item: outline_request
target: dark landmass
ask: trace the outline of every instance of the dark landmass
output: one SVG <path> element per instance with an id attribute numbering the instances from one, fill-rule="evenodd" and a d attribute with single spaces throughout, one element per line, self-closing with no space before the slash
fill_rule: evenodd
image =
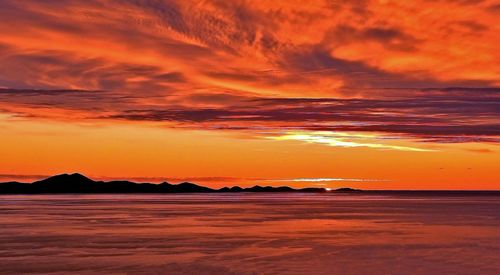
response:
<path id="1" fill-rule="evenodd" d="M 219 189 L 214 189 L 187 182 L 176 184 L 172 184 L 165 182 L 159 184 L 145 183 L 137 183 L 129 181 L 95 181 L 75 172 L 74 174 L 63 174 L 50 177 L 49 178 L 31 183 L 9 182 L 0 183 L 0 194 L 39 194 L 72 193 L 210 193 L 259 192 L 327 192 L 326 188 L 312 188 L 296 189 L 286 186 L 277 187 L 267 186 L 256 186 L 248 188 L 242 188 L 238 186 L 230 187 L 226 187 Z M 349 191 L 351 192 L 360 191 L 353 189 L 343 188 L 338 191 L 343 192 Z"/>
<path id="2" fill-rule="evenodd" d="M 176 184 L 172 184 L 165 182 L 157 184 L 149 183 L 137 183 L 129 181 L 95 181 L 75 172 L 74 174 L 63 174 L 54 176 L 38 181 L 32 183 L 6 182 L 0 183 L 0 194 L 68 194 L 72 193 L 83 194 L 129 193 L 239 193 L 243 192 L 264 193 L 280 192 L 281 193 L 323 193 L 373 195 L 421 196 L 500 196 L 500 191 L 458 190 L 363 190 L 348 188 L 341 188 L 333 190 L 317 187 L 312 187 L 297 189 L 286 186 L 273 187 L 273 186 L 256 186 L 245 188 L 237 186 L 214 189 L 187 182 Z"/>

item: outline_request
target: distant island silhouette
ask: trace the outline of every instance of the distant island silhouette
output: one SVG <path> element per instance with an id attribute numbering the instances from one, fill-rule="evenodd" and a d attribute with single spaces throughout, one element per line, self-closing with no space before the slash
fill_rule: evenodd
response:
<path id="1" fill-rule="evenodd" d="M 342 188 L 334 189 L 318 187 L 309 187 L 297 189 L 287 186 L 256 186 L 244 188 L 237 186 L 215 189 L 188 182 L 176 184 L 171 184 L 167 182 L 157 183 L 138 183 L 124 180 L 116 181 L 95 181 L 79 173 L 56 175 L 48 178 L 30 183 L 24 183 L 13 181 L 0 183 L 0 194 L 109 194 L 159 194 L 192 193 L 213 193 L 217 194 L 226 193 L 317 193 L 369 195 L 424 196 L 500 196 L 500 191 L 488 190 L 364 190 L 349 188 Z"/>
<path id="2" fill-rule="evenodd" d="M 237 186 L 214 189 L 188 182 L 176 184 L 171 184 L 167 182 L 163 182 L 158 184 L 148 183 L 139 183 L 128 181 L 95 181 L 79 173 L 63 174 L 57 175 L 41 180 L 30 183 L 12 182 L 6 182 L 0 183 L 0 194 L 20 194 L 83 193 L 182 193 L 226 193 L 249 192 L 307 192 L 312 193 L 335 192 L 360 192 L 361 190 L 349 188 L 341 188 L 334 190 L 323 188 L 312 187 L 296 189 L 286 186 L 272 187 L 274 186 L 261 186 L 257 185 L 252 187 L 244 188 Z"/>

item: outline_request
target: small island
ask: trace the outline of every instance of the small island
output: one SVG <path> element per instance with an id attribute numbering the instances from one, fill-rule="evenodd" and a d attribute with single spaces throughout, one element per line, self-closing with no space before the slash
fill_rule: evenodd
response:
<path id="1" fill-rule="evenodd" d="M 138 183 L 130 181 L 95 181 L 79 173 L 56 175 L 48 178 L 30 183 L 12 182 L 8 182 L 0 183 L 0 194 L 62 194 L 69 193 L 96 194 L 119 193 L 228 193 L 251 192 L 292 192 L 315 193 L 337 192 L 341 193 L 362 192 L 358 189 L 346 188 L 341 188 L 332 190 L 328 188 L 315 187 L 311 187 L 296 189 L 286 186 L 261 186 L 257 185 L 252 187 L 244 188 L 237 186 L 214 189 L 188 182 L 176 184 L 171 184 L 167 182 L 163 182 L 158 184 L 150 183 Z"/>

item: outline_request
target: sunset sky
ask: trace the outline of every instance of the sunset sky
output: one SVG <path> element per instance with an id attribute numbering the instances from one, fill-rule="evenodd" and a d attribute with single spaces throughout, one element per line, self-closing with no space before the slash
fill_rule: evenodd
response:
<path id="1" fill-rule="evenodd" d="M 0 1 L 0 181 L 29 181 L 58 173 L 79 172 L 95 179 L 125 179 L 156 182 L 167 180 L 171 182 L 190 181 L 212 187 L 266 185 L 349 187 L 368 189 L 500 189 L 500 0 L 431 0 L 400 1 L 382 0 L 323 1 L 155 0 L 108 1 L 104 0 L 53 0 Z"/>

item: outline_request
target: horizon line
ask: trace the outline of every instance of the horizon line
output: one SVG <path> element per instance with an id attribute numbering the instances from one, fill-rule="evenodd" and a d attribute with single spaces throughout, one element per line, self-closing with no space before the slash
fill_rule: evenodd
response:
<path id="1" fill-rule="evenodd" d="M 341 187 L 336 187 L 332 188 L 319 186 L 305 186 L 298 188 L 291 187 L 287 185 L 261 185 L 257 184 L 247 187 L 242 187 L 238 185 L 226 186 L 218 188 L 214 188 L 201 185 L 195 182 L 187 181 L 183 181 L 171 185 L 178 185 L 186 183 L 194 184 L 198 186 L 208 188 L 216 191 L 221 189 L 228 188 L 239 187 L 245 189 L 245 188 L 260 187 L 274 187 L 272 188 L 287 187 L 296 190 L 312 188 L 317 189 L 324 189 L 326 192 L 330 191 L 334 191 L 344 189 L 348 189 L 366 191 L 402 191 L 417 192 L 421 191 L 426 192 L 428 191 L 433 192 L 445 191 L 458 192 L 466 191 L 475 192 L 500 192 L 500 189 L 366 189 L 352 188 L 347 186 Z M 103 180 L 101 179 L 95 180 L 91 177 L 89 177 L 82 173 L 76 172 L 72 173 L 61 173 L 48 176 L 43 175 L 43 178 L 31 182 L 9 181 L 0 181 L 0 184 L 7 183 L 34 184 L 33 183 L 49 179 L 53 177 L 60 176 L 75 176 L 79 175 L 84 177 L 96 183 L 101 182 L 103 183 L 108 182 L 127 181 L 136 184 L 150 184 L 159 185 L 163 183 L 172 184 L 168 181 L 156 182 L 138 182 L 134 181 L 134 178 L 129 179 L 117 178 L 108 178 L 108 180 Z M 0 174 L 0 178 L 5 175 L 7 174 Z M 311 179 L 309 178 L 298 178 L 301 179 Z M 32 176 L 30 175 L 21 175 L 24 176 Z M 279 183 L 279 180 L 274 181 Z M 41 174 L 36 176 L 42 176 Z M 290 182 L 294 182 L 292 179 Z"/>

